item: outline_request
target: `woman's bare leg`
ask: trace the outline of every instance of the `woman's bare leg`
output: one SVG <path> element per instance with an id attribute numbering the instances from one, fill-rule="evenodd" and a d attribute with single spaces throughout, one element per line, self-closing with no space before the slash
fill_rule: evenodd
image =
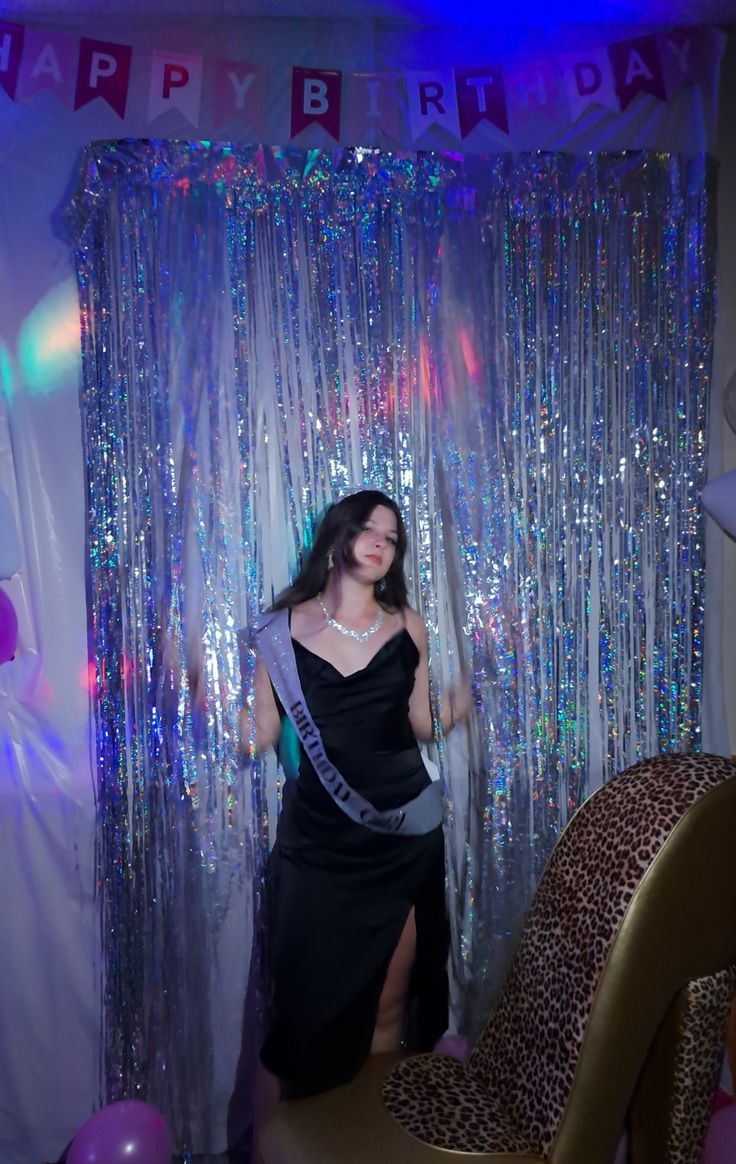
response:
<path id="1" fill-rule="evenodd" d="M 253 1097 L 253 1136 L 254 1156 L 255 1162 L 260 1159 L 258 1151 L 258 1140 L 259 1132 L 278 1103 L 281 1097 L 281 1087 L 279 1079 L 266 1069 L 259 1060 L 256 1070 Z"/>
<path id="2" fill-rule="evenodd" d="M 388 968 L 380 999 L 371 1049 L 371 1053 L 380 1053 L 398 1050 L 400 1046 L 405 1005 L 416 948 L 416 930 L 414 912 L 412 907 Z"/>

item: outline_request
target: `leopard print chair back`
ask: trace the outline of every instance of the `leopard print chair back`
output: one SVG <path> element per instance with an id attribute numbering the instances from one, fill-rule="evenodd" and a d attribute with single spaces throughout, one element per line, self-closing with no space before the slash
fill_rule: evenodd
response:
<path id="1" fill-rule="evenodd" d="M 403 1129 L 428 1145 L 445 1150 L 547 1160 L 560 1164 L 606 1164 L 613 1161 L 626 1114 L 631 1109 L 630 1161 L 645 1164 L 697 1164 L 716 1082 L 736 963 L 736 768 L 722 757 L 678 753 L 641 762 L 604 786 L 583 804 L 557 842 L 535 894 L 502 994 L 466 1066 L 439 1055 L 410 1057 L 395 1067 L 384 1082 L 384 1104 Z"/>

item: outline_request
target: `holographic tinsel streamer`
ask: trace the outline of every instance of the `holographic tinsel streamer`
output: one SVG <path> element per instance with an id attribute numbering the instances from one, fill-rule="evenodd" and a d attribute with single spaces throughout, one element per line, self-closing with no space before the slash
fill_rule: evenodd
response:
<path id="1" fill-rule="evenodd" d="M 353 150 L 322 153 L 168 143 L 114 143 L 88 148 L 74 209 L 84 344 L 83 418 L 89 509 L 91 649 L 98 665 L 94 704 L 99 796 L 99 875 L 105 967 L 105 1099 L 141 1093 L 167 1111 L 180 1146 L 189 1146 L 209 1107 L 209 964 L 234 883 L 252 885 L 250 925 L 262 926 L 267 856 L 281 778 L 272 761 L 255 763 L 244 781 L 237 735 L 241 686 L 249 692 L 253 659 L 238 656 L 236 636 L 289 580 L 325 504 L 349 489 L 374 484 L 397 497 L 410 531 L 408 574 L 429 629 L 434 696 L 466 666 L 472 670 L 477 710 L 470 725 L 437 746 L 447 790 L 448 883 L 452 920 L 455 1018 L 472 1035 L 500 979 L 520 917 L 557 834 L 588 791 L 643 755 L 699 744 L 704 539 L 697 497 L 704 477 L 713 298 L 712 249 L 704 162 L 650 154 L 473 158 Z M 259 943 L 252 972 L 264 976 Z"/>

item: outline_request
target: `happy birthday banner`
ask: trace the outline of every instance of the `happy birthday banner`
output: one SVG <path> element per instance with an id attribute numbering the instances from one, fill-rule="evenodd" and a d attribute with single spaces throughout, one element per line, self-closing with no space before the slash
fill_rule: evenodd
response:
<path id="1" fill-rule="evenodd" d="M 683 87 L 712 83 L 720 56 L 718 35 L 704 27 L 640 36 L 574 53 L 515 63 L 488 62 L 488 66 L 394 73 L 345 72 L 331 69 L 294 67 L 291 72 L 289 140 L 316 125 L 337 141 L 368 144 L 380 137 L 395 142 L 401 124 L 407 124 L 412 144 L 435 125 L 462 142 L 478 127 L 486 125 L 507 136 L 541 116 L 560 126 L 576 122 L 592 105 L 620 114 L 641 94 L 665 103 Z M 75 111 L 100 98 L 121 118 L 125 118 L 130 94 L 134 48 L 126 44 L 64 34 L 0 20 L 0 87 L 12 101 L 28 101 L 41 91 L 49 91 Z M 207 95 L 211 132 L 237 121 L 258 139 L 264 123 L 264 96 L 269 69 L 248 61 L 218 59 L 149 49 L 147 120 L 152 122 L 173 109 L 197 129 Z"/>

